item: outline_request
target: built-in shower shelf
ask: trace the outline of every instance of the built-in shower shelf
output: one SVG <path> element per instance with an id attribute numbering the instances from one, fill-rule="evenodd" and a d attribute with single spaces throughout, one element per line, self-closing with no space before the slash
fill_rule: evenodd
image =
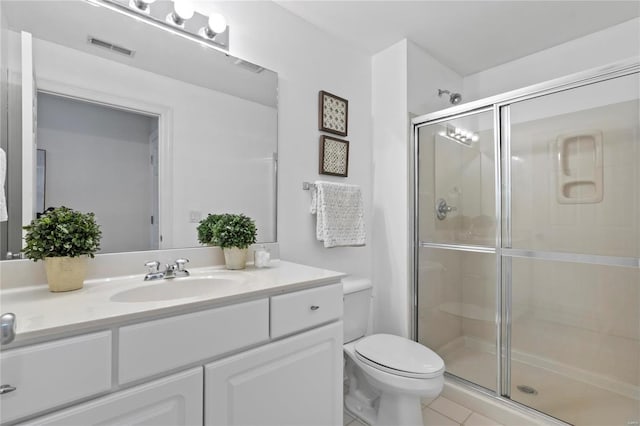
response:
<path id="1" fill-rule="evenodd" d="M 598 130 L 590 130 L 561 135 L 557 137 L 553 153 L 556 158 L 556 177 L 557 185 L 556 189 L 557 201 L 562 204 L 600 203 L 603 198 L 603 157 L 602 132 Z"/>

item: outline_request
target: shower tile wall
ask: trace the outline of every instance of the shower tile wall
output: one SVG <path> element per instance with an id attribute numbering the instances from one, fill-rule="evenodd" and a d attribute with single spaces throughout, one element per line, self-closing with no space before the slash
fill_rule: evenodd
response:
<path id="1" fill-rule="evenodd" d="M 511 131 L 512 149 L 512 219 L 513 247 L 557 251 L 616 256 L 640 257 L 640 232 L 638 212 L 640 193 L 638 170 L 640 152 L 638 126 L 630 127 L 629 123 L 638 123 L 639 101 L 635 100 L 527 122 L 514 124 Z M 558 202 L 556 196 L 558 175 L 555 146 L 556 139 L 560 134 L 584 130 L 602 131 L 603 147 L 603 186 L 604 196 L 601 202 L 564 204 Z M 530 113 L 531 107 L 519 113 L 518 105 L 513 105 L 512 117 Z"/>
<path id="2" fill-rule="evenodd" d="M 603 376 L 610 385 L 628 384 L 638 386 L 640 358 L 639 292 L 640 274 L 639 269 L 523 259 L 513 259 L 513 282 L 522 286 L 531 281 L 536 283 L 527 304 L 519 307 L 518 313 L 513 315 L 512 342 L 514 357 L 529 360 L 537 357 L 537 362 L 559 369 L 566 373 L 578 374 L 585 379 L 597 375 Z M 517 295 L 518 291 L 515 287 L 512 294 Z"/>

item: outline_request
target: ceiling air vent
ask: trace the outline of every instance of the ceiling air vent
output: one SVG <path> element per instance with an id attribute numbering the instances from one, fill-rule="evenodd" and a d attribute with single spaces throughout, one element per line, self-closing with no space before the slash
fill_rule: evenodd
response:
<path id="1" fill-rule="evenodd" d="M 113 44 L 106 41 L 95 38 L 96 37 L 88 36 L 88 43 L 92 45 L 107 49 L 112 51 L 126 56 L 133 57 L 135 53 L 135 51 L 128 49 L 124 47 Z"/>
<path id="2" fill-rule="evenodd" d="M 266 69 L 262 67 L 253 63 L 240 59 L 235 59 L 234 64 L 238 66 L 254 73 L 260 73 Z"/>

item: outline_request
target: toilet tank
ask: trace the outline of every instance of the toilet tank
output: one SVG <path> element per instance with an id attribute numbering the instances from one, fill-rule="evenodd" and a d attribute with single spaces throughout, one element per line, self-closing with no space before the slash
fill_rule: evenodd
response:
<path id="1" fill-rule="evenodd" d="M 369 318 L 372 293 L 372 284 L 370 280 L 365 278 L 351 277 L 342 278 L 344 299 L 344 312 L 343 316 L 344 328 L 344 336 L 343 343 L 350 342 L 364 336 L 366 334 Z"/>

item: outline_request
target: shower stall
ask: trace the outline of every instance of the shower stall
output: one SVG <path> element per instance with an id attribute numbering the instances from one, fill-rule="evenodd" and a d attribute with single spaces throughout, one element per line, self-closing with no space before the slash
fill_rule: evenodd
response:
<path id="1" fill-rule="evenodd" d="M 449 378 L 527 411 L 531 409 L 575 425 L 639 425 L 640 415 L 640 68 L 635 61 L 602 70 L 587 72 L 413 119 L 415 166 L 415 330 L 417 340 L 437 352 L 444 359 Z"/>

